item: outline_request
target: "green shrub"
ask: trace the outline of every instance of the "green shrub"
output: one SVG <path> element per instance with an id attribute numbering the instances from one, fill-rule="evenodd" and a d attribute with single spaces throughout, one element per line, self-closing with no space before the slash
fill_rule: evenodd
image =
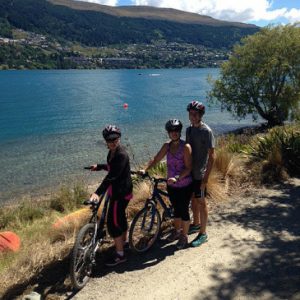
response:
<path id="1" fill-rule="evenodd" d="M 160 162 L 153 167 L 149 170 L 149 174 L 152 176 L 157 175 L 155 176 L 166 177 L 167 175 L 167 166 L 166 161 L 161 161 L 163 162 Z"/>
<path id="2" fill-rule="evenodd" d="M 45 213 L 45 206 L 40 203 L 34 202 L 30 200 L 28 201 L 24 201 L 17 206 L 11 207 L 4 207 L 0 209 L 0 230 L 9 227 L 15 227 L 19 228 L 25 224 L 31 223 L 35 220 L 44 217 Z"/>
<path id="3" fill-rule="evenodd" d="M 59 191 L 59 192 L 55 197 L 50 200 L 50 208 L 52 209 L 60 212 L 71 211 L 75 209 L 81 205 L 84 199 L 88 197 L 88 193 L 86 189 L 87 188 L 84 188 L 82 184 L 76 183 L 73 188 L 68 187 L 66 186 L 62 186 Z"/>
<path id="4" fill-rule="evenodd" d="M 250 156 L 253 161 L 263 162 L 264 166 L 270 166 L 266 168 L 269 169 L 276 169 L 278 174 L 280 168 L 286 170 L 288 174 L 296 176 L 300 176 L 300 130 L 299 125 L 286 125 L 288 126 L 276 127 L 272 128 L 268 133 L 262 136 L 258 136 L 252 143 L 245 152 Z"/>

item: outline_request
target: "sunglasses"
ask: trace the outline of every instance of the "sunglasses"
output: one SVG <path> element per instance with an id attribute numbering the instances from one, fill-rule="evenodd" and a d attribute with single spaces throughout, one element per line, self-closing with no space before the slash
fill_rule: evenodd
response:
<path id="1" fill-rule="evenodd" d="M 114 138 L 112 139 L 107 139 L 105 140 L 107 144 L 108 143 L 113 143 L 119 138 Z"/>

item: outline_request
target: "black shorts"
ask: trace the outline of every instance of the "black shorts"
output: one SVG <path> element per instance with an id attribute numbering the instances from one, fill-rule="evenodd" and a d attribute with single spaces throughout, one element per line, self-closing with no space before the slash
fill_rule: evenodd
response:
<path id="1" fill-rule="evenodd" d="M 204 194 L 203 196 L 202 194 L 202 190 L 200 188 L 202 180 L 199 180 L 193 179 L 193 184 L 192 182 L 193 190 L 193 197 L 196 198 L 202 198 L 204 196 L 205 198 L 207 194 L 207 190 L 205 187 Z"/>
<path id="2" fill-rule="evenodd" d="M 188 221 L 190 220 L 189 211 L 189 205 L 192 193 L 192 184 L 189 185 L 185 187 L 175 188 L 173 187 L 168 185 L 167 188 L 170 200 L 173 206 L 174 210 L 174 217 L 182 219 L 184 221 Z"/>
<path id="3" fill-rule="evenodd" d="M 127 220 L 125 211 L 127 206 L 128 206 L 129 200 L 128 200 L 124 198 L 118 199 L 120 200 L 110 199 L 110 201 L 108 210 L 107 221 L 107 227 L 108 231 L 111 236 L 111 237 L 116 238 L 122 235 L 128 228 Z"/>

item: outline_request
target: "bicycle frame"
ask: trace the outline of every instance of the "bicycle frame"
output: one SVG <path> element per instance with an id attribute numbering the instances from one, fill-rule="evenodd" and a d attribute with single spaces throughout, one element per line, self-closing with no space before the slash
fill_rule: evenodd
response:
<path id="1" fill-rule="evenodd" d="M 99 202 L 95 205 L 92 205 L 91 209 L 92 211 L 92 215 L 89 221 L 89 223 L 91 223 L 95 224 L 95 235 L 93 238 L 93 243 L 100 242 L 101 242 L 103 238 L 105 235 L 105 231 L 103 230 L 105 225 L 105 221 L 107 212 L 107 209 L 110 198 L 107 194 L 108 193 L 103 193 L 100 198 Z M 98 211 L 103 201 L 104 201 L 104 204 L 100 219 L 98 217 Z"/>
<path id="2" fill-rule="evenodd" d="M 164 211 L 164 212 L 168 214 L 168 217 L 172 218 L 172 215 L 170 211 L 170 207 L 165 203 L 162 197 L 163 196 L 169 198 L 169 196 L 167 192 L 162 190 L 163 189 L 158 188 L 158 184 L 163 181 L 158 180 L 158 181 L 155 182 L 151 198 L 151 201 L 155 203 L 153 204 L 156 206 L 158 202 L 162 207 Z"/>

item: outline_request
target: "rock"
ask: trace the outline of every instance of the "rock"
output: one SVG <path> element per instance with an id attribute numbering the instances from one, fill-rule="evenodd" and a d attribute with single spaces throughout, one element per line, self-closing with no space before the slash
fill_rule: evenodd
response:
<path id="1" fill-rule="evenodd" d="M 11 251 L 15 252 L 19 251 L 21 243 L 20 238 L 16 233 L 9 231 L 5 231 L 7 232 L 0 232 L 0 252 Z"/>

